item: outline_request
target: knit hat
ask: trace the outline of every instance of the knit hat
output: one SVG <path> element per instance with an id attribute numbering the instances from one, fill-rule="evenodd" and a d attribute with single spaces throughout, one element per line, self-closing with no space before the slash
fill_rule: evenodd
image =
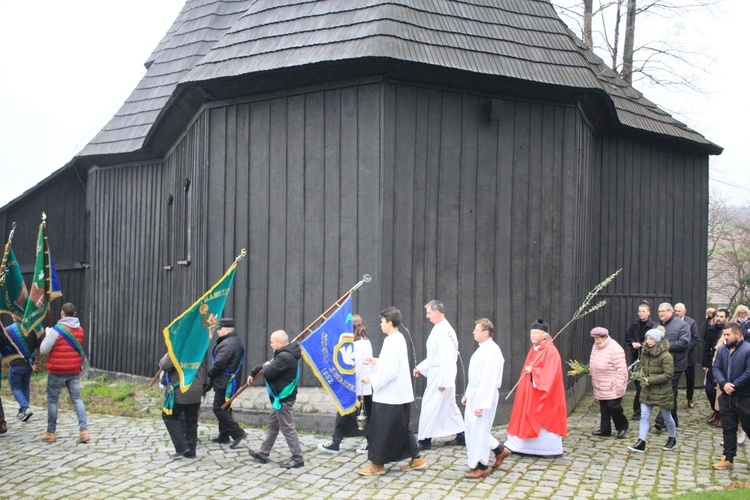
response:
<path id="1" fill-rule="evenodd" d="M 654 328 L 655 329 L 651 329 L 646 332 L 646 336 L 649 336 L 653 338 L 657 343 L 661 341 L 664 336 L 664 332 L 658 329 Z"/>
<path id="2" fill-rule="evenodd" d="M 607 329 L 603 327 L 596 327 L 592 329 L 590 333 L 591 337 L 608 337 L 609 333 Z"/>

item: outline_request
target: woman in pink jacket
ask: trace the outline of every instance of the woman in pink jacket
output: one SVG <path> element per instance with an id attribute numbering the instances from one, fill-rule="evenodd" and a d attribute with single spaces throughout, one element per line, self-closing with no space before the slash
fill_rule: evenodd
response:
<path id="1" fill-rule="evenodd" d="M 599 402 L 601 419 L 600 428 L 591 434 L 598 436 L 611 436 L 611 427 L 610 418 L 614 421 L 618 439 L 625 438 L 629 427 L 628 419 L 624 414 L 622 403 L 628 381 L 628 374 L 625 353 L 623 348 L 609 336 L 608 330 L 602 327 L 595 327 L 590 334 L 594 341 L 590 361 L 590 373 L 592 380 L 594 395 Z"/>

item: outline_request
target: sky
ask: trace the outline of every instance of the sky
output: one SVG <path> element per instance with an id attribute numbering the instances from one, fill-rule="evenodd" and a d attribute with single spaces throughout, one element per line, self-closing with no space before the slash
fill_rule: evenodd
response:
<path id="1" fill-rule="evenodd" d="M 169 28 L 184 4 L 184 0 L 129 0 L 123 3 L 109 0 L 42 0 L 36 1 L 0 0 L 0 45 L 2 52 L 2 75 L 0 89 L 0 208 L 69 162 L 114 115 L 145 73 L 143 64 Z M 747 206 L 747 197 L 740 194 L 750 189 L 750 139 L 746 123 L 750 110 L 744 83 L 747 20 L 750 16 L 750 0 L 722 0 L 718 10 L 693 15 L 691 22 L 682 26 L 681 38 L 699 47 L 702 54 L 697 63 L 707 69 L 698 82 L 703 93 L 641 88 L 646 97 L 724 149 L 723 155 L 710 157 L 710 187 L 712 195 L 730 197 L 729 204 Z"/>

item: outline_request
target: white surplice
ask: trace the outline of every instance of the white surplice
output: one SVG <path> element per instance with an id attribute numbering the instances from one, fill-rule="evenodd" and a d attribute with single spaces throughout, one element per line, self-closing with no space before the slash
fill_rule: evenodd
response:
<path id="1" fill-rule="evenodd" d="M 455 332 L 448 321 L 444 319 L 433 327 L 426 343 L 426 359 L 417 365 L 417 370 L 423 375 L 427 377 L 427 385 L 423 395 L 419 422 L 418 439 L 422 440 L 428 438 L 447 436 L 460 433 L 464 430 L 464 422 L 456 402 L 455 396 L 456 392 L 455 382 L 457 371 L 457 364 L 458 346 Z M 443 391 L 438 390 L 438 387 L 445 387 Z"/>
<path id="2" fill-rule="evenodd" d="M 504 366 L 504 358 L 500 349 L 491 337 L 481 343 L 470 359 L 468 371 L 468 383 L 466 393 L 465 422 L 465 434 L 469 468 L 476 468 L 479 462 L 488 466 L 490 451 L 498 447 L 499 441 L 492 436 L 491 431 L 496 412 L 499 395 L 498 390 L 501 386 Z M 474 413 L 474 409 L 482 409 L 482 417 L 477 417 Z"/>

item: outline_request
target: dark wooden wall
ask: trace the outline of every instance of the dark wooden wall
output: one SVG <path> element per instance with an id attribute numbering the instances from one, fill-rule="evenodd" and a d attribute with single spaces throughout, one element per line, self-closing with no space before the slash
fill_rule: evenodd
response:
<path id="1" fill-rule="evenodd" d="M 37 238 L 42 212 L 47 214 L 47 235 L 51 253 L 54 260 L 63 296 L 51 303 L 50 323 L 54 324 L 59 318 L 60 310 L 63 303 L 72 302 L 78 307 L 84 328 L 88 327 L 88 319 L 84 313 L 87 306 L 84 289 L 84 269 L 88 262 L 87 243 L 88 233 L 86 211 L 86 175 L 75 169 L 65 169 L 57 172 L 38 186 L 32 193 L 9 204 L 0 213 L 0 225 L 3 229 L 1 248 L 4 247 L 14 221 L 17 225 L 13 241 L 13 248 L 22 270 L 25 282 L 29 287 L 35 263 Z"/>
<path id="2" fill-rule="evenodd" d="M 94 237 L 91 247 L 91 265 L 87 279 L 92 314 L 91 357 L 92 366 L 104 370 L 148 376 L 156 372 L 158 360 L 166 353 L 162 330 L 175 317 L 194 302 L 206 288 L 206 231 L 207 215 L 205 211 L 206 175 L 205 141 L 206 117 L 200 117 L 188 130 L 166 161 L 93 170 L 90 175 L 88 207 L 91 213 L 91 224 Z"/>
<path id="3" fill-rule="evenodd" d="M 600 272 L 612 268 L 623 268 L 621 275 L 604 293 L 610 305 L 595 316 L 600 324 L 610 329 L 612 336 L 622 343 L 628 326 L 637 319 L 637 308 L 643 298 L 650 301 L 653 320 L 658 321 L 656 311 L 660 302 L 684 302 L 690 316 L 701 322 L 704 315 L 706 295 L 708 196 L 708 156 L 648 141 L 624 138 L 605 138 L 599 142 L 600 168 L 597 181 L 601 202 L 596 213 L 598 227 L 592 259 L 598 263 Z"/>
<path id="4" fill-rule="evenodd" d="M 476 347 L 471 334 L 474 319 L 488 316 L 496 326 L 496 339 L 505 354 L 504 392 L 514 384 L 529 347 L 528 326 L 539 317 L 558 329 L 563 325 L 591 285 L 587 252 L 590 246 L 592 200 L 591 187 L 592 155 L 579 155 L 581 138 L 576 135 L 582 121 L 576 107 L 508 100 L 495 102 L 497 119 L 489 119 L 489 97 L 396 84 L 386 86 L 383 197 L 383 263 L 381 303 L 400 306 L 416 343 L 417 358 L 424 357 L 424 343 L 432 325 L 424 317 L 424 304 L 435 297 L 445 302 L 448 319 L 457 331 L 465 365 Z M 566 360 L 571 344 L 562 341 L 559 345 Z"/>
<path id="5" fill-rule="evenodd" d="M 226 313 L 234 317 L 247 345 L 247 362 L 250 367 L 273 356 L 267 339 L 272 331 L 284 328 L 293 338 L 367 272 L 376 279 L 354 295 L 354 309 L 364 314 L 374 338 L 378 337 L 379 286 L 380 156 L 379 134 L 381 106 L 381 87 L 377 84 L 363 84 L 217 107 L 210 110 L 208 201 L 208 275 L 216 279 L 244 246 L 249 256 L 239 265 Z M 301 381 L 305 384 L 318 384 L 306 367 Z"/>

